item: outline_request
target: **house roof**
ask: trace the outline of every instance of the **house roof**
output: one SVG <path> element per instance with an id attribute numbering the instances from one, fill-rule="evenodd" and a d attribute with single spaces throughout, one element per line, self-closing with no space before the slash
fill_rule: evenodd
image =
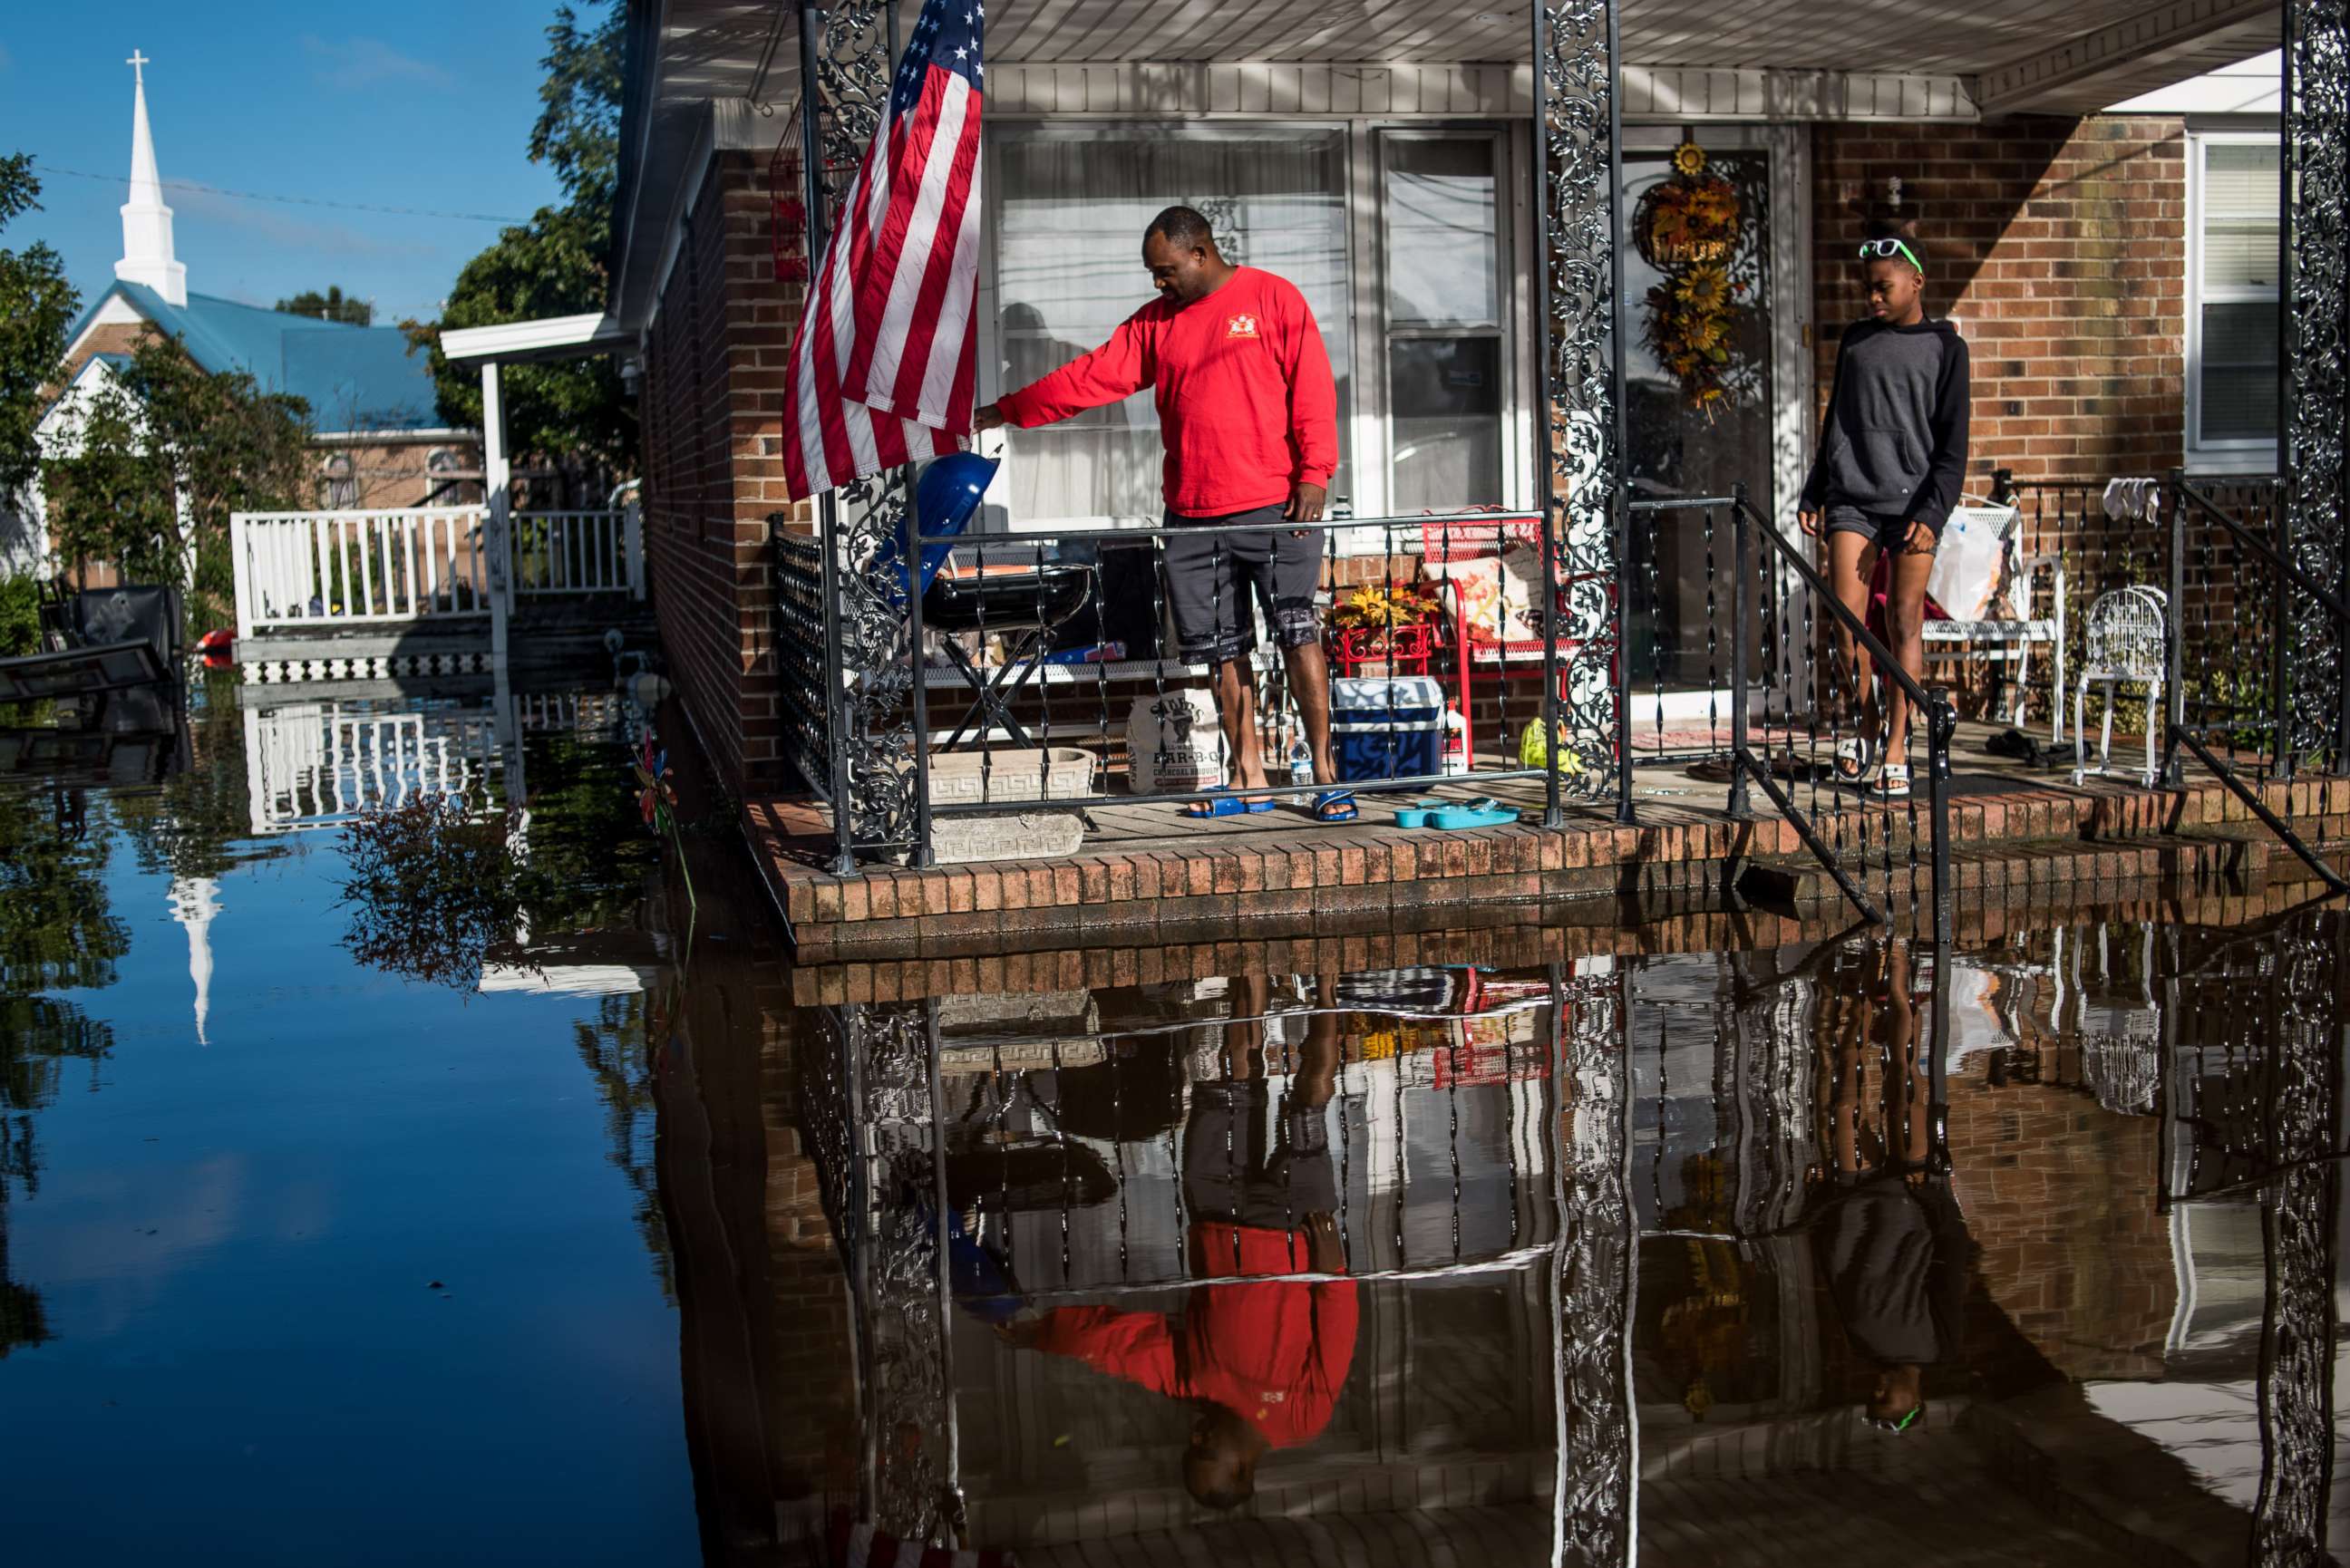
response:
<path id="1" fill-rule="evenodd" d="M 90 307 L 71 336 L 77 340 L 111 297 L 120 297 L 148 321 L 176 338 L 200 367 L 213 373 L 234 370 L 249 373 L 265 390 L 293 394 L 308 402 L 314 424 L 323 432 L 431 429 L 436 422 L 434 389 L 425 358 L 412 353 L 398 327 L 357 326 L 292 315 L 191 292 L 184 306 L 174 306 L 146 285 L 118 280 Z"/>

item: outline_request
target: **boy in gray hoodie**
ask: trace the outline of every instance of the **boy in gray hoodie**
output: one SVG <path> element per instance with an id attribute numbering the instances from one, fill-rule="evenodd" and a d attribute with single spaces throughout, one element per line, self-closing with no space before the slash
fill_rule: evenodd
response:
<path id="1" fill-rule="evenodd" d="M 1904 239 L 1886 235 L 1860 245 L 1870 315 L 1846 329 L 1841 342 L 1818 453 L 1802 494 L 1798 517 L 1806 534 L 1825 535 L 1829 585 L 1856 619 L 1865 619 L 1878 561 L 1890 557 L 1885 618 L 1886 642 L 1906 672 L 1921 678 L 1924 600 L 1939 536 L 1959 497 L 1968 458 L 1970 398 L 1968 346 L 1950 324 L 1924 317 L 1922 265 Z M 1864 696 L 1856 733 L 1837 745 L 1836 777 L 1898 799 L 1910 792 L 1905 749 L 1910 706 L 1891 681 L 1875 684 L 1868 658 L 1839 618 L 1833 621 L 1840 665 L 1853 684 L 1830 694 L 1841 705 L 1856 689 Z"/>

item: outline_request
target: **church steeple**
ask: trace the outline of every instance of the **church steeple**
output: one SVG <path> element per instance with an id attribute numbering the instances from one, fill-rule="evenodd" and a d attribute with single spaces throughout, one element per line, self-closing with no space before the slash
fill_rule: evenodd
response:
<path id="1" fill-rule="evenodd" d="M 185 268 L 174 257 L 172 208 L 164 204 L 143 88 L 143 65 L 152 62 L 136 49 L 126 62 L 134 67 L 134 125 L 129 200 L 120 209 L 124 236 L 123 254 L 113 268 L 118 279 L 151 286 L 175 306 L 186 305 Z"/>

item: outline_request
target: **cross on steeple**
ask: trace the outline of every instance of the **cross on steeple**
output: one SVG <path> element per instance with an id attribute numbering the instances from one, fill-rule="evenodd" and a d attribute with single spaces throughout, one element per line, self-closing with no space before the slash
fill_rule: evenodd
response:
<path id="1" fill-rule="evenodd" d="M 143 65 L 153 62 L 135 47 L 134 54 L 124 62 L 134 66 L 135 85 L 143 87 Z"/>

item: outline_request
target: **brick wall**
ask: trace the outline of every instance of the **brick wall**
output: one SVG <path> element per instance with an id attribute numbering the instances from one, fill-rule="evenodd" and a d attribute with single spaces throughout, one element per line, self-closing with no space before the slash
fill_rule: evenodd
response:
<path id="1" fill-rule="evenodd" d="M 1902 179 L 1905 205 L 1915 207 L 1929 279 L 1929 313 L 1956 317 L 1972 352 L 1973 423 L 1969 489 L 1981 493 L 1993 467 L 2009 466 L 2021 477 L 2103 480 L 2116 474 L 2157 474 L 2182 462 L 2183 445 L 2187 164 L 2180 120 L 2103 116 L 2079 120 L 2025 116 L 1977 126 L 1818 126 L 1814 143 L 1817 398 L 1825 403 L 1842 327 L 1865 311 L 1854 251 L 1864 229 L 1855 202 L 1882 199 L 1888 176 Z"/>
<path id="2" fill-rule="evenodd" d="M 1948 1130 L 1954 1178 L 1972 1237 L 1981 1248 L 1979 1272 L 1984 1290 L 2016 1330 L 2055 1367 L 2073 1378 L 2158 1376 L 2176 1301 L 2176 1279 L 2168 1222 L 2150 1197 L 2159 1168 L 2158 1118 L 2115 1116 L 2075 1087 L 2013 1081 L 1994 1086 L 1977 1062 L 1950 1081 Z"/>
<path id="3" fill-rule="evenodd" d="M 718 154 L 704 175 L 647 346 L 639 404 L 645 459 L 644 522 L 654 601 L 670 668 L 715 770 L 731 788 L 756 791 L 787 784 L 775 695 L 767 517 L 785 507 L 777 441 L 797 292 L 773 282 L 764 166 L 745 152 Z"/>

